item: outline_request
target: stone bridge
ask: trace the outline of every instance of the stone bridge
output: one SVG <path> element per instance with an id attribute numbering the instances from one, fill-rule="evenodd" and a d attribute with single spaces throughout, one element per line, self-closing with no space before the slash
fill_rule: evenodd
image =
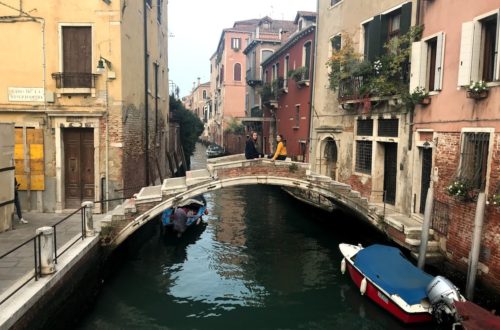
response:
<path id="1" fill-rule="evenodd" d="M 144 187 L 134 198 L 127 200 L 112 211 L 108 213 L 102 222 L 101 236 L 104 243 L 112 248 L 119 245 L 144 224 L 154 219 L 168 208 L 177 206 L 187 199 L 197 195 L 228 187 L 257 184 L 276 185 L 294 191 L 303 191 L 310 195 L 320 196 L 338 207 L 363 219 L 389 235 L 394 241 L 407 248 L 417 252 L 420 241 L 421 226 L 417 223 L 413 227 L 386 216 L 381 207 L 374 204 L 370 204 L 366 198 L 361 196 L 359 192 L 352 190 L 349 185 L 335 181 L 328 177 L 311 173 L 309 164 L 300 162 L 282 161 L 273 161 L 266 159 L 245 160 L 243 155 L 232 155 L 208 160 L 207 169 L 188 171 L 185 177 L 165 179 L 162 185 Z M 434 245 L 430 243 L 431 250 Z"/>

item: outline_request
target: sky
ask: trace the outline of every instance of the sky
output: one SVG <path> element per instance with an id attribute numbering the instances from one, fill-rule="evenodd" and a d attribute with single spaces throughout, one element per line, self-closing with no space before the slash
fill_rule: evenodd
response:
<path id="1" fill-rule="evenodd" d="M 267 15 L 274 19 L 287 20 L 294 20 L 297 11 L 316 11 L 316 0 L 253 0 L 249 1 L 237 0 L 214 0 L 210 1 L 198 0 L 168 0 L 168 7 L 169 43 L 168 47 L 169 57 L 169 77 L 180 89 L 180 97 L 190 94 L 194 82 L 200 77 L 202 83 L 210 80 L 210 58 L 215 52 L 223 29 L 232 27 L 235 21 L 260 18 Z"/>

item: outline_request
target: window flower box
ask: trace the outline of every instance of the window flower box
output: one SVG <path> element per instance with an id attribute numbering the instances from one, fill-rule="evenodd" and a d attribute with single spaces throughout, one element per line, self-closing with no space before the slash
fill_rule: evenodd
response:
<path id="1" fill-rule="evenodd" d="M 422 99 L 419 102 L 419 104 L 425 106 L 430 104 L 431 103 L 431 99 L 430 97 L 426 97 Z"/>
<path id="2" fill-rule="evenodd" d="M 490 205 L 495 207 L 500 208 L 500 192 L 498 192 L 496 193 L 491 195 L 486 202 L 487 205 Z"/>
<path id="3" fill-rule="evenodd" d="M 476 196 L 475 192 L 471 185 L 465 180 L 457 178 L 452 181 L 448 187 L 446 187 L 445 192 L 450 196 L 455 198 L 466 202 L 475 200 Z"/>
<path id="4" fill-rule="evenodd" d="M 486 84 L 486 82 L 481 80 L 476 82 L 472 81 L 471 82 L 467 89 L 467 98 L 478 99 L 483 99 L 487 97 L 488 95 L 488 88 Z"/>
<path id="5" fill-rule="evenodd" d="M 473 91 L 469 90 L 467 92 L 467 98 L 475 99 L 477 100 L 486 98 L 488 95 L 488 90 L 486 90 L 478 92 Z"/>

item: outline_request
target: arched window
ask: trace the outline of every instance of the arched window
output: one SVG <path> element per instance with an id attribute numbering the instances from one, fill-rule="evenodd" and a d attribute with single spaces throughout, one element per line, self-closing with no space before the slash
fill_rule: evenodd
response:
<path id="1" fill-rule="evenodd" d="M 207 91 L 205 90 L 203 90 L 203 99 L 206 99 L 207 97 Z"/>
<path id="2" fill-rule="evenodd" d="M 241 65 L 240 63 L 236 63 L 234 66 L 234 80 L 237 81 L 241 81 Z"/>

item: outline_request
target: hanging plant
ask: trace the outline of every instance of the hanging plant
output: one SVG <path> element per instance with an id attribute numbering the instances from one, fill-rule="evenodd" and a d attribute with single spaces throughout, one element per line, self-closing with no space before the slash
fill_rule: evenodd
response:
<path id="1" fill-rule="evenodd" d="M 306 73 L 308 72 L 308 68 L 306 67 L 299 67 L 294 70 L 290 70 L 288 73 L 288 77 L 298 82 L 305 80 L 306 80 Z"/>

